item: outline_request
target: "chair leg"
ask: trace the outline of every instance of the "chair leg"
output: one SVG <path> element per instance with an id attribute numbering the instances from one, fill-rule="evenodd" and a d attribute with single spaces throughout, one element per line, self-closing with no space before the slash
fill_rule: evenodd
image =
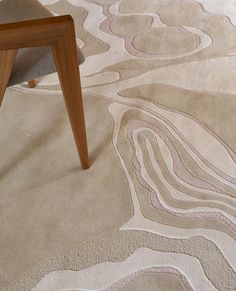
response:
<path id="1" fill-rule="evenodd" d="M 35 88 L 37 85 L 37 80 L 31 80 L 27 82 L 29 88 Z"/>
<path id="2" fill-rule="evenodd" d="M 78 64 L 76 44 L 75 39 L 74 27 L 72 24 L 70 28 L 65 32 L 63 37 L 56 41 L 52 49 L 59 78 L 65 101 L 70 121 L 74 136 L 75 141 L 80 158 L 81 162 L 82 168 L 85 169 L 89 168 L 90 164 L 88 153 L 85 123 L 83 105 L 81 87 L 80 74 Z"/>
<path id="3" fill-rule="evenodd" d="M 14 61 L 15 61 L 15 57 L 17 52 L 16 50 L 10 50 L 6 51 L 0 51 L 0 107 L 5 93 L 5 92 L 9 79 Z"/>

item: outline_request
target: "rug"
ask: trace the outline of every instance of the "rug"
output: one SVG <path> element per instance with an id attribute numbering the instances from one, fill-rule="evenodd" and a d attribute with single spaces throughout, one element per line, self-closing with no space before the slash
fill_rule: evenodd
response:
<path id="1" fill-rule="evenodd" d="M 236 290 L 236 127 L 236 5 L 234 0 L 40 0 L 56 15 L 71 14 L 75 21 L 77 41 L 87 58 L 81 70 L 89 149 L 92 165 L 86 172 L 81 169 L 58 80 L 56 74 L 42 78 L 36 88 L 32 89 L 23 84 L 8 89 L 1 108 L 0 121 L 0 290 L 16 291 L 27 290 L 39 291 L 120 290 L 131 291 L 154 290 L 171 291 L 194 290 L 198 291 L 223 290 Z"/>

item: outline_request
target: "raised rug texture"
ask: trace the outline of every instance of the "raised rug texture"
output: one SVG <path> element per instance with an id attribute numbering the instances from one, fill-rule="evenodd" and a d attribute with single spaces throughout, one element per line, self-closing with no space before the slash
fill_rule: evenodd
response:
<path id="1" fill-rule="evenodd" d="M 236 76 L 236 4 L 233 0 L 40 0 L 54 15 L 71 14 L 74 18 L 78 43 L 86 58 L 81 70 L 89 149 L 93 167 L 86 171 L 81 170 L 58 80 L 56 74 L 44 77 L 36 88 L 31 89 L 23 84 L 7 89 L 0 112 L 0 290 L 15 291 L 31 290 L 36 291 L 66 291 L 93 290 L 152 291 L 156 290 L 171 291 L 193 290 L 197 291 L 236 290 Z"/>

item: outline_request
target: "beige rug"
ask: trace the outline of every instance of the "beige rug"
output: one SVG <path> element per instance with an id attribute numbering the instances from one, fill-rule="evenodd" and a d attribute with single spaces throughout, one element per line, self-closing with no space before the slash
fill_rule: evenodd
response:
<path id="1" fill-rule="evenodd" d="M 7 90 L 0 114 L 0 290 L 16 291 L 25 290 L 43 291 L 114 290 L 162 290 L 166 291 L 199 290 L 236 290 L 236 131 L 236 5 L 234 0 L 41 0 L 54 14 L 71 14 L 75 20 L 78 42 L 87 58 L 81 68 L 90 155 L 92 160 L 92 167 L 86 171 L 81 170 L 62 96 L 56 75 L 43 78 L 36 89 L 29 89 L 24 84 Z"/>

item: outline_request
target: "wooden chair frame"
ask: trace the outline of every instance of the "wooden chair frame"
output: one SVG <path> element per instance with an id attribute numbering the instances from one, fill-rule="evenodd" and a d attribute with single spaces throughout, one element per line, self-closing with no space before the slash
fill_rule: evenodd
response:
<path id="1" fill-rule="evenodd" d="M 0 68 L 5 68 L 0 70 L 0 107 L 7 86 L 16 55 L 18 49 L 23 48 L 32 47 L 47 46 L 51 47 L 61 86 L 65 101 L 75 141 L 83 169 L 89 168 L 90 164 L 88 155 L 86 131 L 82 98 L 80 75 L 77 56 L 77 51 L 74 24 L 72 17 L 68 15 L 34 20 L 0 25 Z"/>

